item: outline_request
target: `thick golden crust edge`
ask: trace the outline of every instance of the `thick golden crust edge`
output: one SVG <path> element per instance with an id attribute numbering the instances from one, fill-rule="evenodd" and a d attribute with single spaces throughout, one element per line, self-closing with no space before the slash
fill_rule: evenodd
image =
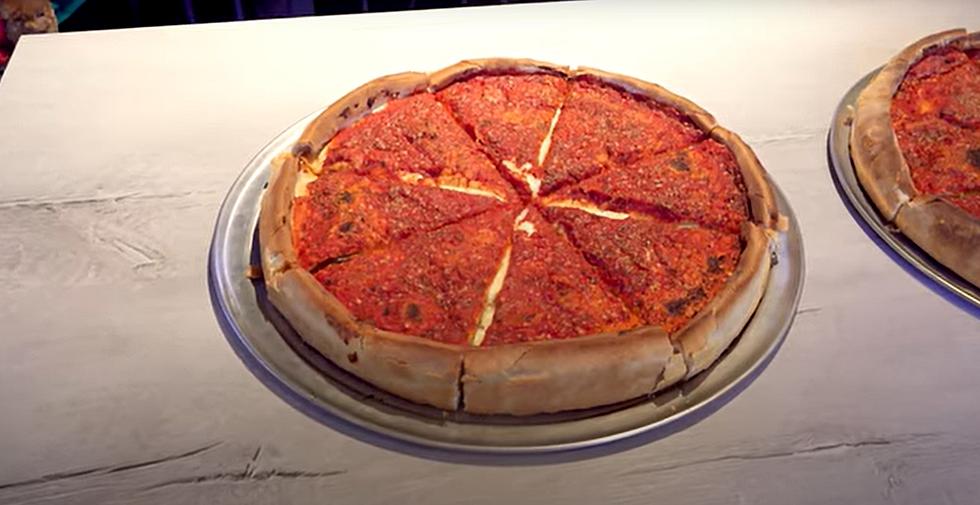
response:
<path id="1" fill-rule="evenodd" d="M 764 228 L 775 228 L 779 220 L 778 208 L 772 187 L 767 178 L 765 170 L 752 150 L 738 135 L 718 125 L 710 133 L 711 138 L 725 145 L 733 154 L 741 171 L 742 179 L 745 186 L 753 221 Z"/>
<path id="2" fill-rule="evenodd" d="M 686 325 L 673 336 L 673 340 L 681 346 L 687 366 L 686 378 L 690 378 L 710 366 L 725 351 L 751 318 L 766 289 L 771 263 L 770 255 L 771 245 L 769 235 L 757 225 L 750 223 L 743 223 L 743 236 L 746 244 L 735 270 L 720 292 Z"/>
<path id="3" fill-rule="evenodd" d="M 294 188 L 299 169 L 298 160 L 290 154 L 283 154 L 274 162 L 266 190 L 262 199 L 259 220 L 259 239 L 264 279 L 272 279 L 297 264 L 295 251 L 292 243 L 291 230 L 291 211 Z"/>
<path id="4" fill-rule="evenodd" d="M 407 72 L 377 78 L 355 89 L 329 106 L 316 118 L 308 126 L 302 134 L 294 151 L 312 161 L 322 150 L 338 131 L 351 124 L 381 105 L 393 99 L 408 96 L 427 89 L 429 82 L 427 73 Z"/>
<path id="5" fill-rule="evenodd" d="M 472 349 L 465 355 L 462 378 L 463 407 L 466 412 L 482 414 L 497 413 L 524 415 L 586 408 L 615 403 L 653 393 L 674 350 L 665 332 L 655 327 L 644 327 L 619 334 L 605 334 L 565 340 L 545 341 Z"/>
<path id="6" fill-rule="evenodd" d="M 287 319 L 303 340 L 335 364 L 382 389 L 409 400 L 447 410 L 456 410 L 459 399 L 459 378 L 462 362 L 462 349 L 414 337 L 381 331 L 356 321 L 342 304 L 322 288 L 310 273 L 299 269 L 290 269 L 267 283 L 270 301 Z"/>
<path id="7" fill-rule="evenodd" d="M 935 259 L 955 272 L 976 286 L 980 286 L 980 221 L 961 209 L 941 198 L 929 197 L 919 197 L 900 209 L 894 222 L 902 232 Z"/>
<path id="8" fill-rule="evenodd" d="M 587 77 L 594 78 L 630 93 L 647 97 L 659 103 L 672 107 L 688 117 L 703 131 L 709 132 L 718 125 L 712 115 L 690 100 L 675 94 L 658 85 L 632 77 L 587 67 L 581 67 L 573 72 L 573 77 Z"/>
<path id="9" fill-rule="evenodd" d="M 916 194 L 907 165 L 893 130 L 890 115 L 892 99 L 910 66 L 927 50 L 933 47 L 948 44 L 966 35 L 966 30 L 958 29 L 938 33 L 925 37 L 906 48 L 888 62 L 860 94 L 856 102 L 850 140 L 851 155 L 859 181 L 871 199 L 888 221 L 894 220 L 901 206 L 906 205 Z"/>
<path id="10" fill-rule="evenodd" d="M 568 67 L 531 59 L 491 58 L 484 59 L 471 59 L 463 61 L 429 74 L 429 91 L 436 92 L 452 84 L 480 74 L 513 73 L 538 74 L 542 73 L 565 77 L 570 73 Z"/>

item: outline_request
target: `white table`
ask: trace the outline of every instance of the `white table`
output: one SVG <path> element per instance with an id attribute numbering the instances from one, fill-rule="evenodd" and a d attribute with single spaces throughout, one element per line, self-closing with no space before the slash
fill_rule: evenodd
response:
<path id="1" fill-rule="evenodd" d="M 6 503 L 476 503 L 759 503 L 776 504 L 977 503 L 980 487 L 980 320 L 934 293 L 888 258 L 854 223 L 835 192 L 826 166 L 825 137 L 834 106 L 852 83 L 919 36 L 957 25 L 980 30 L 980 11 L 975 4 L 920 0 L 901 4 L 840 2 L 801 3 L 570 3 L 284 20 L 24 37 L 0 85 L 0 500 Z M 747 390 L 705 420 L 671 436 L 605 456 L 553 464 L 490 466 L 427 459 L 375 447 L 326 428 L 294 410 L 262 386 L 236 358 L 214 321 L 205 284 L 205 260 L 213 221 L 225 191 L 253 153 L 288 125 L 374 76 L 411 69 L 433 70 L 467 57 L 500 55 L 593 66 L 646 78 L 695 100 L 746 137 L 796 209 L 805 238 L 808 275 L 800 312 L 785 345 L 768 368 Z"/>

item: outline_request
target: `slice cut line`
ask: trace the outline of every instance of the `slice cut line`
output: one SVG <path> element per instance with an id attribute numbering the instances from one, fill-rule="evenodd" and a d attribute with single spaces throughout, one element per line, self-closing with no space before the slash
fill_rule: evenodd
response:
<path id="1" fill-rule="evenodd" d="M 710 138 L 684 148 L 643 159 L 623 167 L 614 167 L 572 186 L 568 186 L 551 195 L 551 199 L 569 199 L 589 201 L 603 209 L 624 212 L 636 212 L 654 216 L 666 221 L 693 222 L 705 227 L 721 229 L 738 234 L 742 223 L 748 219 L 748 208 L 744 187 L 735 157 L 726 146 Z"/>
<path id="2" fill-rule="evenodd" d="M 598 274 L 573 245 L 542 217 L 538 210 L 531 208 L 515 226 L 506 278 L 495 298 L 495 310 L 493 320 L 481 342 L 486 345 L 495 345 L 545 340 L 568 339 L 590 334 L 615 333 L 635 328 L 641 325 L 641 321 L 633 315 L 617 296 L 608 291 Z"/>
<path id="3" fill-rule="evenodd" d="M 568 83 L 564 76 L 545 73 L 505 73 L 479 74 L 454 83 L 435 93 L 436 99 L 443 103 L 457 122 L 495 163 L 503 175 L 514 184 L 516 190 L 526 197 L 533 197 L 540 186 L 540 160 L 541 148 L 551 129 L 552 121 L 567 92 Z"/>
<path id="4" fill-rule="evenodd" d="M 379 112 L 370 114 L 337 133 L 320 154 L 323 159 L 320 172 L 334 173 L 339 171 L 352 170 L 364 174 L 379 170 L 394 174 L 403 173 L 418 173 L 429 179 L 447 178 L 466 182 L 463 186 L 483 189 L 502 195 L 509 201 L 515 196 L 513 188 L 502 177 L 491 162 L 441 103 L 427 92 L 387 102 L 388 106 Z"/>
<path id="5" fill-rule="evenodd" d="M 613 292 L 618 294 L 631 310 L 647 324 L 662 326 L 670 335 L 679 329 L 715 296 L 733 272 L 741 253 L 741 235 L 701 227 L 692 224 L 664 222 L 649 216 L 633 215 L 623 220 L 606 219 L 574 208 L 546 207 L 542 211 L 552 223 L 561 227 L 571 241 L 596 269 Z"/>
<path id="6" fill-rule="evenodd" d="M 484 306 L 486 291 L 496 273 L 498 260 L 502 257 L 510 237 L 515 209 L 501 207 L 445 227 L 416 235 L 358 255 L 345 262 L 329 265 L 315 274 L 316 279 L 360 320 L 382 329 L 459 345 L 466 345 Z"/>
<path id="7" fill-rule="evenodd" d="M 569 91 L 551 138 L 549 149 L 542 167 L 542 181 L 541 194 L 547 195 L 565 186 L 600 173 L 613 166 L 624 166 L 641 157 L 684 147 L 704 138 L 705 134 L 680 112 L 647 98 L 638 96 L 592 78 L 582 77 L 570 80 Z"/>
<path id="8" fill-rule="evenodd" d="M 352 171 L 334 173 L 307 183 L 300 178 L 305 195 L 294 198 L 292 209 L 292 239 L 300 265 L 307 269 L 313 269 L 340 258 L 347 257 L 392 241 L 406 238 L 420 232 L 430 231 L 482 213 L 502 205 L 498 200 L 464 192 L 447 191 L 438 187 L 406 183 L 379 170 L 374 173 L 362 176 Z"/>

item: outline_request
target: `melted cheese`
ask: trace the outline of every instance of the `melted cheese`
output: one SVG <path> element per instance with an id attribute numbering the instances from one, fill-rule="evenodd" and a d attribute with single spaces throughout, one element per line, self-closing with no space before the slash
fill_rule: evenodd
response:
<path id="1" fill-rule="evenodd" d="M 371 114 L 377 113 L 382 111 L 383 110 L 388 107 L 388 101 L 377 106 L 371 110 Z"/>
<path id="2" fill-rule="evenodd" d="M 546 206 L 552 207 L 569 208 L 575 209 L 597 216 L 610 219 L 619 220 L 624 220 L 630 217 L 629 213 L 618 212 L 602 209 L 590 203 L 572 200 L 558 200 L 547 203 Z"/>
<path id="3" fill-rule="evenodd" d="M 487 197 L 496 199 L 500 201 L 505 201 L 505 199 L 500 195 L 494 192 L 477 188 L 457 186 L 440 184 L 435 185 L 442 189 L 479 196 Z"/>
<path id="4" fill-rule="evenodd" d="M 532 236 L 536 232 L 536 228 L 533 222 L 528 221 L 524 221 L 517 225 L 516 229 L 523 232 L 528 236 Z"/>
<path id="5" fill-rule="evenodd" d="M 471 346 L 481 346 L 488 329 L 492 323 L 495 311 L 496 303 L 496 299 L 502 289 L 503 285 L 509 266 L 511 251 L 509 245 L 505 251 L 499 267 L 488 288 L 485 295 L 484 306 L 478 320 L 476 328 L 470 339 Z"/>
<path id="6" fill-rule="evenodd" d="M 499 201 L 505 201 L 504 197 L 496 192 L 469 185 L 463 180 L 455 177 L 449 178 L 442 178 L 434 180 L 418 173 L 400 172 L 398 175 L 399 179 L 406 183 L 416 185 L 424 185 L 441 189 L 485 197 L 493 198 Z"/>
<path id="7" fill-rule="evenodd" d="M 311 165 L 306 163 L 304 170 L 308 170 L 315 174 L 320 174 L 323 170 L 324 164 L 330 147 L 330 143 L 328 143 L 321 150 Z"/>
<path id="8" fill-rule="evenodd" d="M 531 173 L 534 167 L 530 162 L 526 162 L 519 167 L 518 167 L 514 161 L 504 160 L 501 163 L 514 177 L 524 181 L 533 197 L 537 196 L 539 192 L 542 181 Z"/>
<path id="9" fill-rule="evenodd" d="M 317 179 L 317 175 L 304 170 L 300 170 L 297 177 L 296 184 L 294 187 L 294 198 L 304 197 L 308 195 L 307 186 Z"/>
<path id="10" fill-rule="evenodd" d="M 529 208 L 525 208 L 516 218 L 514 224 L 514 229 L 517 231 L 523 231 L 526 235 L 531 236 L 536 232 L 535 224 L 529 221 L 524 221 L 529 211 Z"/>
<path id="11" fill-rule="evenodd" d="M 552 141 L 552 137 L 563 108 L 561 105 L 556 110 L 556 111 L 551 121 L 548 132 L 543 140 L 538 152 L 538 165 L 543 166 L 546 157 L 550 149 Z"/>
<path id="12" fill-rule="evenodd" d="M 402 181 L 411 184 L 417 184 L 421 182 L 424 178 L 424 176 L 417 173 L 401 172 L 397 175 Z"/>

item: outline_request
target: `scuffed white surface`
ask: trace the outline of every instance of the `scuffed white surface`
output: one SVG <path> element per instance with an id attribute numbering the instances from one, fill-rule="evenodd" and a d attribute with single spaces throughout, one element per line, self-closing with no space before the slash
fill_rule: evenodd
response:
<path id="1" fill-rule="evenodd" d="M 871 242 L 847 214 L 827 175 L 825 136 L 835 105 L 851 84 L 921 35 L 956 26 L 980 29 L 980 12 L 973 2 L 580 2 L 30 36 L 22 39 L 0 84 L 0 405 L 0 503 L 55 501 L 74 503 L 455 503 L 591 503 L 806 504 L 975 503 L 980 490 L 976 467 L 979 447 L 980 322 L 913 279 Z M 800 312 L 785 346 L 750 388 L 703 421 L 660 441 L 594 459 L 553 465 L 477 466 L 420 459 L 371 446 L 322 427 L 285 404 L 255 380 L 229 348 L 212 316 L 205 281 L 205 259 L 214 219 L 225 191 L 255 152 L 283 129 L 371 78 L 407 70 L 434 70 L 467 57 L 515 56 L 592 66 L 651 80 L 699 103 L 748 141 L 793 204 L 803 228 L 808 274 Z"/>

